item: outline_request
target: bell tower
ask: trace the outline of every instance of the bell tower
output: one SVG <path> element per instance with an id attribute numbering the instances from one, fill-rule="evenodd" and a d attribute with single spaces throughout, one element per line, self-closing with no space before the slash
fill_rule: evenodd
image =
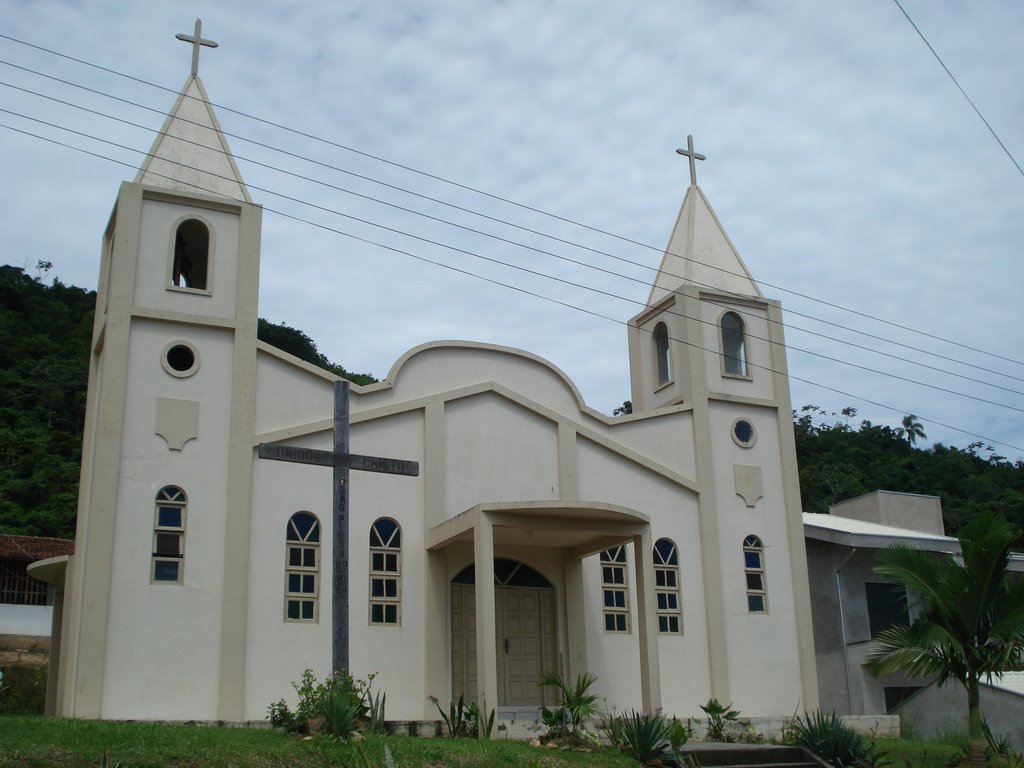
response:
<path id="1" fill-rule="evenodd" d="M 781 307 L 779 303 L 765 298 L 696 181 L 696 161 L 706 158 L 695 152 L 691 135 L 685 148 L 676 151 L 689 159 L 690 182 L 644 310 L 628 323 L 633 414 L 637 416 L 669 408 L 689 414 L 691 429 L 688 438 L 681 436 L 680 450 L 692 452 L 699 490 L 700 533 L 713 696 L 729 701 L 730 682 L 757 674 L 750 660 L 725 652 L 728 636 L 771 631 L 770 622 L 782 621 L 780 606 L 772 613 L 770 572 L 743 572 L 744 558 L 787 566 L 776 577 L 793 589 L 797 638 L 805 702 L 817 701 L 809 601 L 800 498 Z"/>
<path id="2" fill-rule="evenodd" d="M 167 706 L 166 719 L 240 719 L 244 678 L 249 528 L 251 497 L 261 208 L 253 204 L 198 74 L 199 50 L 217 44 L 202 38 L 198 19 L 193 35 L 177 35 L 193 45 L 192 70 L 134 180 L 122 184 L 103 240 L 91 356 L 75 553 L 65 591 L 76 593 L 71 614 L 65 617 L 56 706 L 59 714 L 76 717 L 129 718 L 138 698 L 182 686 L 174 667 L 200 668 L 208 684 L 194 691 L 188 713 Z M 154 666 L 144 660 L 156 647 L 168 663 Z"/>

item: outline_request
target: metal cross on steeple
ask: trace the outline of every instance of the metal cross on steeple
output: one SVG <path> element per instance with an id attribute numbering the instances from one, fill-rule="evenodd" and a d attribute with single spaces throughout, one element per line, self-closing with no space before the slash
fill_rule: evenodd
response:
<path id="1" fill-rule="evenodd" d="M 201 20 L 196 18 L 194 28 L 194 34 L 190 35 L 183 33 L 176 34 L 176 39 L 191 43 L 193 47 L 191 70 L 191 74 L 194 76 L 198 74 L 198 70 L 200 51 L 200 46 L 205 46 L 213 48 L 218 47 L 218 43 L 212 40 L 203 39 L 201 36 Z"/>
<path id="2" fill-rule="evenodd" d="M 696 167 L 695 160 L 706 160 L 705 156 L 694 151 L 693 140 L 692 135 L 687 135 L 687 149 L 685 150 L 680 148 L 675 151 L 679 154 L 688 157 L 690 174 L 690 182 L 691 186 L 696 186 Z"/>

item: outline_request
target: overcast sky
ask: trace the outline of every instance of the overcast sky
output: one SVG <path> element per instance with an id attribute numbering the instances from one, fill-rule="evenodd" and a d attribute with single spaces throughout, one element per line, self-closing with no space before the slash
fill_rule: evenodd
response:
<path id="1" fill-rule="evenodd" d="M 0 232 L 4 262 L 33 269 L 38 258 L 54 263 L 48 279 L 95 288 L 101 235 L 121 180 L 131 179 L 190 69 L 191 48 L 173 37 L 203 17 L 203 35 L 221 46 L 202 50 L 200 73 L 255 201 L 265 205 L 260 315 L 306 331 L 332 361 L 382 378 L 402 352 L 429 339 L 469 339 L 520 347 L 545 357 L 572 377 L 590 405 L 607 413 L 629 396 L 625 322 L 641 309 L 689 180 L 686 160 L 675 154 L 690 133 L 707 160 L 698 165 L 698 182 L 765 295 L 783 301 L 794 406 L 857 407 L 857 418 L 897 426 L 903 414 L 917 413 L 931 442 L 965 446 L 979 439 L 1013 461 L 1024 457 L 1024 178 L 893 1 L 485 0 L 352 0 L 314 3 L 217 0 L 154 2 L 0 0 L 5 22 L 0 41 Z M 1024 164 L 1024 3 L 1014 0 L 900 0 L 1017 162 Z M 85 154 L 37 137 L 46 137 L 105 157 Z"/>

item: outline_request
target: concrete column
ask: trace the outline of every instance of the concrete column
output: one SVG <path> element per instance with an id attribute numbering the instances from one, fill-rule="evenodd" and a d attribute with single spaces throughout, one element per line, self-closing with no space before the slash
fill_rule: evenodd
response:
<path id="1" fill-rule="evenodd" d="M 567 680 L 573 680 L 587 671 L 587 645 L 586 618 L 584 605 L 583 574 L 582 560 L 578 558 L 569 558 L 565 564 L 565 591 L 564 600 L 566 608 L 566 635 L 565 668 L 559 670 Z"/>
<path id="2" fill-rule="evenodd" d="M 474 557 L 476 577 L 475 596 L 476 622 L 476 650 L 478 707 L 485 718 L 491 709 L 497 709 L 498 703 L 497 668 L 495 652 L 496 622 L 494 578 L 494 558 L 493 527 L 487 515 L 481 511 L 474 527 Z"/>
<path id="3" fill-rule="evenodd" d="M 645 526 L 642 533 L 633 537 L 634 549 L 634 564 L 636 591 L 638 642 L 639 646 L 642 707 L 645 712 L 652 713 L 658 711 L 661 707 L 660 667 L 654 570 L 653 561 L 653 541 L 649 526 Z"/>

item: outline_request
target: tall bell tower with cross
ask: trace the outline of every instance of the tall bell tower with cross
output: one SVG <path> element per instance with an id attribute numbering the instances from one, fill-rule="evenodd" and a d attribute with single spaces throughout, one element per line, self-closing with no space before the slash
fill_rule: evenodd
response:
<path id="1" fill-rule="evenodd" d="M 199 49 L 217 45 L 201 36 L 201 22 L 196 20 L 193 34 L 177 37 L 193 45 L 190 74 L 133 181 L 122 183 L 103 239 L 91 361 L 77 532 L 78 550 L 68 577 L 89 603 L 69 618 L 65 643 L 75 651 L 68 658 L 56 711 L 75 717 L 128 717 L 145 707 L 141 692 L 174 688 L 176 674 L 142 662 L 139 648 L 160 648 L 171 657 L 187 647 L 192 658 L 175 661 L 206 671 L 194 694 L 201 710 L 220 719 L 240 719 L 243 709 L 247 634 L 249 546 L 254 454 L 259 267 L 262 209 L 253 203 L 198 74 Z M 185 713 L 163 704 L 159 716 L 176 719 Z M 122 664 L 143 672 L 125 676 Z"/>

